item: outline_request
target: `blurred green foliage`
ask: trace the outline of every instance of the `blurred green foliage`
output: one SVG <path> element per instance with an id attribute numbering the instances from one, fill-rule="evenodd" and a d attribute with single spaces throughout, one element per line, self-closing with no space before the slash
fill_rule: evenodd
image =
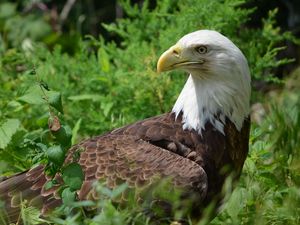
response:
<path id="1" fill-rule="evenodd" d="M 8 46 L 21 46 L 25 47 L 26 42 L 30 42 L 30 40 L 42 41 L 45 37 L 51 33 L 51 28 L 49 24 L 42 16 L 42 14 L 20 14 L 17 10 L 17 4 L 10 2 L 0 3 L 0 18 L 1 44 L 1 51 L 5 50 Z"/>
<path id="2" fill-rule="evenodd" d="M 120 2 L 127 16 L 111 24 L 102 25 L 110 32 L 119 36 L 120 42 L 107 41 L 102 37 L 86 36 L 69 40 L 73 45 L 72 55 L 64 52 L 65 46 L 56 45 L 50 50 L 46 47 L 51 33 L 46 19 L 40 16 L 19 15 L 13 3 L 0 3 L 0 59 L 0 174 L 7 175 L 30 168 L 34 164 L 42 162 L 57 166 L 53 171 L 60 171 L 61 160 L 68 146 L 86 137 L 100 134 L 112 129 L 134 121 L 169 111 L 183 86 L 186 77 L 180 72 L 174 72 L 170 75 L 159 75 L 155 72 L 156 62 L 160 54 L 185 34 L 200 29 L 214 29 L 220 31 L 236 43 L 245 54 L 249 62 L 253 80 L 262 81 L 277 81 L 272 74 L 273 69 L 290 61 L 289 59 L 277 60 L 276 55 L 281 50 L 280 43 L 284 40 L 295 40 L 289 32 L 282 33 L 274 21 L 276 10 L 270 11 L 269 16 L 263 20 L 261 29 L 250 28 L 245 26 L 250 14 L 255 14 L 255 9 L 248 9 L 241 7 L 245 1 L 237 0 L 214 1 L 208 0 L 189 0 L 183 1 L 163 0 L 158 2 L 156 8 L 150 10 L 146 0 L 142 7 L 130 5 L 128 0 Z M 299 94 L 294 91 L 293 103 L 289 102 L 290 95 L 283 97 L 284 101 L 280 104 L 274 99 L 274 106 L 262 126 L 252 126 L 251 141 L 251 149 L 240 183 L 221 214 L 211 224 L 299 224 L 300 193 L 299 162 L 299 141 L 300 135 Z M 101 206 L 104 213 L 86 220 L 81 213 L 69 217 L 65 220 L 57 219 L 55 224 L 95 224 L 99 221 L 108 221 L 102 224 L 123 224 L 135 218 L 137 222 L 131 224 L 147 224 L 147 217 L 131 211 L 117 208 L 107 199 Z M 49 130 L 48 120 L 57 116 L 64 129 L 64 134 L 56 134 Z M 74 198 L 68 188 L 74 184 L 67 184 L 64 194 L 66 201 Z M 112 216 L 120 222 L 111 223 Z M 80 181 L 74 182 L 77 189 Z M 25 216 L 28 208 L 24 207 Z"/>

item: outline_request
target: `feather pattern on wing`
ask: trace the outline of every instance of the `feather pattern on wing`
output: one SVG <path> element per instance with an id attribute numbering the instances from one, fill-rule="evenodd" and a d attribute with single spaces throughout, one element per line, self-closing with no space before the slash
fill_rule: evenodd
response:
<path id="1" fill-rule="evenodd" d="M 248 149 L 245 143 L 238 139 L 242 137 L 236 130 L 233 124 L 227 128 L 227 132 L 231 132 L 232 139 L 229 143 L 224 135 L 208 124 L 202 136 L 195 131 L 186 131 L 182 129 L 180 118 L 175 121 L 175 114 L 165 114 L 163 115 L 147 119 L 125 127 L 117 129 L 104 135 L 88 139 L 71 148 L 66 161 L 71 161 L 73 152 L 79 148 L 83 149 L 79 159 L 79 162 L 83 169 L 85 176 L 84 182 L 81 189 L 78 193 L 79 199 L 92 199 L 96 196 L 92 192 L 93 183 L 98 180 L 104 180 L 108 187 L 112 188 L 126 181 L 129 187 L 134 188 L 150 185 L 154 182 L 164 177 L 172 177 L 176 185 L 185 187 L 187 191 L 196 193 L 199 197 L 197 201 L 209 202 L 211 197 L 219 193 L 225 178 L 225 174 L 220 174 L 220 170 L 227 164 L 239 170 L 239 174 Z M 0 198 L 5 200 L 8 216 L 12 222 L 18 213 L 20 200 L 27 200 L 29 204 L 42 208 L 42 214 L 61 204 L 61 200 L 57 191 L 59 184 L 46 191 L 44 184 L 51 178 L 44 175 L 44 166 L 38 166 L 26 172 L 17 175 L 0 183 Z M 177 147 L 173 152 L 167 147 L 171 143 L 187 147 L 188 151 L 195 152 L 196 156 L 194 161 L 176 153 Z M 230 152 L 240 152 L 241 155 L 235 155 L 231 156 Z M 233 156 L 237 162 L 231 161 Z M 58 174 L 56 180 L 61 180 Z M 247 130 L 247 123 L 245 123 L 245 130 Z M 236 151 L 238 147 L 241 151 Z"/>

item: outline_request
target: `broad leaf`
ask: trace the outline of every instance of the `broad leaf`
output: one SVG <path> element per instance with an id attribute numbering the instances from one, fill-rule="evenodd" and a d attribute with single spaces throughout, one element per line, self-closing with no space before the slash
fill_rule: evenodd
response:
<path id="1" fill-rule="evenodd" d="M 19 97 L 18 100 L 31 104 L 43 104 L 47 103 L 46 99 L 47 100 L 48 99 L 48 103 L 59 112 L 63 113 L 63 111 L 61 95 L 59 92 L 53 91 L 48 91 L 44 88 L 38 85 L 33 85 L 35 86 L 30 87 L 23 96 Z"/>
<path id="2" fill-rule="evenodd" d="M 62 148 L 60 148 L 62 147 L 58 145 L 56 146 L 52 146 L 47 149 L 47 151 L 48 159 L 52 162 L 57 165 L 62 165 L 62 162 L 63 164 L 65 158 L 64 156 L 64 152 Z"/>
<path id="3" fill-rule="evenodd" d="M 46 94 L 47 92 L 49 104 L 58 111 L 62 113 L 63 115 L 63 109 L 61 95 L 59 92 L 51 91 L 47 91 Z"/>
<path id="4" fill-rule="evenodd" d="M 31 87 L 30 87 L 23 96 L 19 97 L 18 100 L 31 104 L 44 104 L 45 102 L 44 95 L 40 87 L 41 86 L 35 85 Z"/>
<path id="5" fill-rule="evenodd" d="M 78 190 L 80 189 L 83 182 L 84 176 L 81 166 L 77 163 L 71 163 L 64 168 L 62 173 L 62 177 L 65 183 L 65 184 L 69 186 L 71 190 Z"/>
<path id="6" fill-rule="evenodd" d="M 20 121 L 17 119 L 7 119 L 0 127 L 0 148 L 3 149 L 8 145 L 11 140 L 12 136 L 16 133 L 20 126 Z"/>
<path id="7" fill-rule="evenodd" d="M 73 203 L 74 203 L 75 199 L 76 199 L 76 195 L 75 191 L 73 191 L 69 188 L 65 188 L 62 193 L 62 200 L 64 205 L 69 206 Z"/>
<path id="8" fill-rule="evenodd" d="M 56 139 L 63 147 L 67 147 L 67 148 L 71 146 L 71 144 L 72 132 L 70 127 L 66 125 L 62 126 L 61 126 L 59 130 L 50 132 L 56 137 Z"/>

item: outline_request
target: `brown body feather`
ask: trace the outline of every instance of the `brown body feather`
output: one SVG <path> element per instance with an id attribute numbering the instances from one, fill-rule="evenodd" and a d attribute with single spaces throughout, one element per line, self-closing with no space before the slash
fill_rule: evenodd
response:
<path id="1" fill-rule="evenodd" d="M 225 136 L 218 131 L 208 122 L 201 136 L 195 131 L 183 130 L 181 116 L 175 119 L 175 115 L 170 113 L 141 121 L 115 130 L 109 133 L 86 140 L 71 148 L 66 161 L 71 161 L 74 150 L 83 148 L 79 161 L 86 176 L 82 187 L 78 194 L 79 199 L 92 198 L 92 183 L 97 180 L 105 180 L 109 187 L 114 187 L 121 182 L 126 181 L 130 187 L 137 187 L 151 184 L 155 178 L 171 176 L 176 184 L 191 192 L 195 193 L 198 197 L 194 199 L 194 214 L 200 216 L 202 207 L 206 205 L 214 199 L 219 202 L 221 198 L 221 190 L 227 176 L 233 172 L 236 178 L 240 175 L 248 150 L 249 129 L 250 125 L 249 120 L 245 120 L 241 131 L 237 131 L 234 125 L 227 118 L 224 130 Z M 41 212 L 45 213 L 56 206 L 60 205 L 61 201 L 56 191 L 58 186 L 45 190 L 44 184 L 51 178 L 44 175 L 44 166 L 41 165 L 30 170 L 6 179 L 0 183 L 0 199 L 4 201 L 7 218 L 10 222 L 15 222 L 19 216 L 19 207 L 20 199 L 25 200 L 31 205 L 41 208 Z"/>

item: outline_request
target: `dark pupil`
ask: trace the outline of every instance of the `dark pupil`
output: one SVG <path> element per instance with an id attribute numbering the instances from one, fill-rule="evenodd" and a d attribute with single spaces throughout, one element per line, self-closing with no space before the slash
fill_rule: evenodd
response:
<path id="1" fill-rule="evenodd" d="M 200 53 L 204 53 L 205 52 L 205 48 L 204 47 L 200 47 L 199 50 Z"/>

